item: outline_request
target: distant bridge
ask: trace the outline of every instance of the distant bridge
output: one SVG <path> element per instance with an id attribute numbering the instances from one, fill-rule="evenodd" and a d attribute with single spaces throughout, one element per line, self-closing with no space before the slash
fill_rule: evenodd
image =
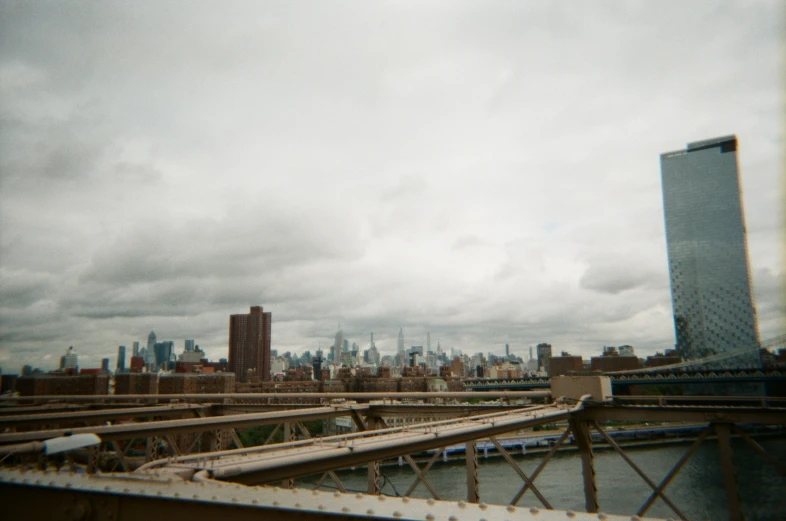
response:
<path id="1" fill-rule="evenodd" d="M 786 383 L 786 371 L 782 370 L 736 369 L 736 370 L 670 371 L 638 373 L 607 373 L 602 375 L 610 378 L 613 390 L 620 390 L 636 385 L 695 384 L 771 383 L 778 382 Z M 508 379 L 473 379 L 465 381 L 465 389 L 475 391 L 532 390 L 549 388 L 549 377 L 525 377 Z"/>

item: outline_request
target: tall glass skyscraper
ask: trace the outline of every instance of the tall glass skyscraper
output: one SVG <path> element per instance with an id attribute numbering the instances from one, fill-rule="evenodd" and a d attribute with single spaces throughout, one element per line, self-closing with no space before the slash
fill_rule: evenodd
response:
<path id="1" fill-rule="evenodd" d="M 743 347 L 759 346 L 759 335 L 750 282 L 750 273 L 737 161 L 737 138 L 732 135 L 688 144 L 687 149 L 661 154 L 661 168 L 666 234 L 677 351 L 685 358 L 694 359 Z M 746 355 L 724 363 L 728 365 L 755 367 L 761 365 L 758 351 L 752 350 Z"/>

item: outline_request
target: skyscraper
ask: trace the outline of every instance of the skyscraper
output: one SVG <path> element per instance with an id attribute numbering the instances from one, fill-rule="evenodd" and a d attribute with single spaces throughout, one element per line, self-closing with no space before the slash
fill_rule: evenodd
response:
<path id="1" fill-rule="evenodd" d="M 251 306 L 249 314 L 238 314 L 230 316 L 229 325 L 229 343 L 228 348 L 229 370 L 235 373 L 236 381 L 246 382 L 250 371 L 262 380 L 270 380 L 271 344 L 272 313 L 264 312 L 262 306 Z"/>
<path id="2" fill-rule="evenodd" d="M 398 338 L 397 349 L 397 361 L 400 368 L 402 368 L 407 364 L 407 359 L 404 346 L 404 340 L 403 327 L 400 327 Z"/>
<path id="3" fill-rule="evenodd" d="M 73 346 L 70 346 L 66 352 L 61 358 L 60 365 L 60 369 L 69 369 L 78 370 L 78 357 L 76 352 Z"/>
<path id="4" fill-rule="evenodd" d="M 341 358 L 341 354 L 343 350 L 344 343 L 343 330 L 339 324 L 339 328 L 335 336 L 334 341 L 332 352 L 333 357 L 333 361 L 340 362 Z"/>
<path id="5" fill-rule="evenodd" d="M 552 355 L 552 345 L 547 343 L 540 343 L 536 345 L 537 355 L 537 359 L 538 371 L 542 368 L 545 370 L 546 374 L 549 374 L 550 368 L 549 359 Z"/>
<path id="6" fill-rule="evenodd" d="M 174 352 L 174 341 L 163 341 L 154 343 L 154 351 L 155 364 L 157 368 L 165 370 L 173 369 L 171 368 Z"/>
<path id="7" fill-rule="evenodd" d="M 152 352 L 157 341 L 157 337 L 154 331 L 151 331 L 148 337 L 147 346 L 147 350 L 148 352 Z"/>
<path id="8" fill-rule="evenodd" d="M 737 138 L 732 135 L 688 144 L 686 149 L 660 155 L 667 246 L 677 351 L 683 357 L 693 359 L 742 347 L 755 347 L 759 345 L 759 335 L 750 282 L 749 264 L 737 160 Z M 753 349 L 743 357 L 730 361 L 725 365 L 758 366 L 760 362 L 758 351 Z"/>
<path id="9" fill-rule="evenodd" d="M 116 371 L 117 373 L 121 373 L 125 371 L 126 346 L 120 345 L 118 348 Z"/>

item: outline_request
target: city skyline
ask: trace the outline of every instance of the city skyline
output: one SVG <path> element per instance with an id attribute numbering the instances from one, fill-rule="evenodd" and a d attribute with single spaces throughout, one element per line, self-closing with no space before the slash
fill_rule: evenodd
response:
<path id="1" fill-rule="evenodd" d="M 587 357 L 605 345 L 632 344 L 644 355 L 674 347 L 674 338 L 658 154 L 704 136 L 737 135 L 752 278 L 761 338 L 777 337 L 783 330 L 783 97 L 781 40 L 784 6 L 776 1 L 701 5 L 555 2 L 433 5 L 358 3 L 310 6 L 239 3 L 220 11 L 197 5 L 166 9 L 146 4 L 105 2 L 83 6 L 8 3 L 0 17 L 0 96 L 3 108 L 0 154 L 0 367 L 15 372 L 24 364 L 54 366 L 65 348 L 74 344 L 86 366 L 96 367 L 154 330 L 165 339 L 195 339 L 211 360 L 227 356 L 227 316 L 259 303 L 275 313 L 272 346 L 280 352 L 329 347 L 340 321 L 347 337 L 364 346 L 372 330 L 379 349 L 389 353 L 403 325 L 408 344 L 426 345 L 425 332 L 444 347 L 485 352 L 510 344 L 514 353 L 541 342 Z"/>

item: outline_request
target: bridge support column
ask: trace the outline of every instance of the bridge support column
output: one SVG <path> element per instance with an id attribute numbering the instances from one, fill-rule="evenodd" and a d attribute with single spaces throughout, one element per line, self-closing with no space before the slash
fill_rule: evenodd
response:
<path id="1" fill-rule="evenodd" d="M 379 461 L 373 461 L 368 463 L 368 484 L 367 493 L 373 495 L 380 495 L 380 466 Z"/>
<path id="2" fill-rule="evenodd" d="M 478 461 L 477 448 L 476 441 L 472 441 L 465 444 L 466 448 L 465 452 L 466 462 L 467 486 L 467 501 L 471 503 L 479 503 L 479 490 Z"/>
<path id="3" fill-rule="evenodd" d="M 595 481 L 594 458 L 589 427 L 589 422 L 571 419 L 570 423 L 581 457 L 585 499 L 585 508 L 587 512 L 595 513 L 599 511 L 596 481 Z"/>
<path id="4" fill-rule="evenodd" d="M 730 521 L 743 521 L 743 517 L 735 466 L 733 460 L 733 453 L 730 442 L 731 434 L 731 428 L 729 423 L 715 423 L 714 427 L 717 434 L 719 454 L 724 474 L 724 480 L 728 507 L 730 515 Z"/>
<path id="5" fill-rule="evenodd" d="M 283 443 L 286 443 L 292 440 L 294 432 L 293 425 L 291 422 L 285 422 L 282 424 L 283 430 Z M 282 480 L 282 487 L 284 488 L 293 489 L 295 485 L 295 480 L 290 478 Z"/>

